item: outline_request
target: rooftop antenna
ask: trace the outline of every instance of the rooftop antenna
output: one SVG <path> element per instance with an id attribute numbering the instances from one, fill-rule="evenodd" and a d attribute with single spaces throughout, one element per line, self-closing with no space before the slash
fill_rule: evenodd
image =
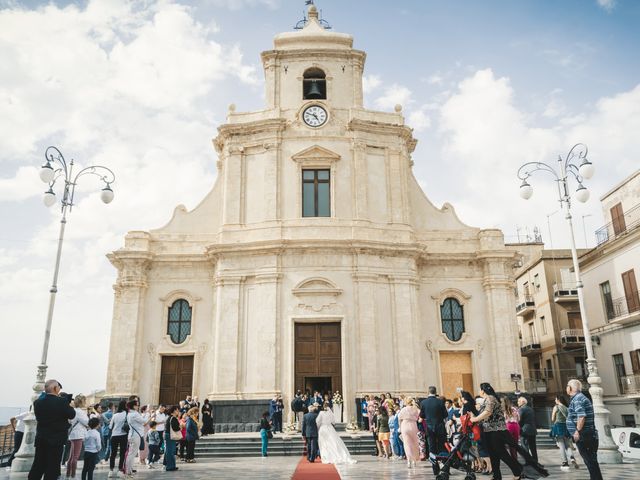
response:
<path id="1" fill-rule="evenodd" d="M 322 18 L 322 9 L 319 14 L 317 8 L 315 7 L 314 0 L 305 0 L 305 4 L 307 7 L 307 12 L 303 11 L 303 18 L 295 24 L 294 29 L 299 30 L 304 28 L 308 23 L 310 17 L 315 17 L 320 25 L 327 30 L 332 28 L 328 22 Z"/>

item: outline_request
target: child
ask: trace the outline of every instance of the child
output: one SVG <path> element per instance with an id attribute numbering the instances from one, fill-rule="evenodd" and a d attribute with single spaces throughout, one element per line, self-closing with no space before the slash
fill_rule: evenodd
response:
<path id="1" fill-rule="evenodd" d="M 85 435 L 84 444 L 84 463 L 81 475 L 82 480 L 93 480 L 93 474 L 95 467 L 99 460 L 99 453 L 102 447 L 101 442 L 101 435 L 98 429 L 100 421 L 97 417 L 89 418 L 88 425 L 89 429 Z"/>
<path id="2" fill-rule="evenodd" d="M 147 435 L 147 442 L 149 450 L 148 467 L 150 469 L 154 468 L 155 463 L 159 460 L 160 456 L 160 450 L 161 438 L 160 433 L 156 430 L 157 422 L 151 420 L 150 425 L 150 429 Z"/>

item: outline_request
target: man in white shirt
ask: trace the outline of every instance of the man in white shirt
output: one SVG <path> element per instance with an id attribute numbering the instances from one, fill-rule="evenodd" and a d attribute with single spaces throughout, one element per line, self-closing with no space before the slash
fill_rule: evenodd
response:
<path id="1" fill-rule="evenodd" d="M 25 411 L 11 418 L 10 421 L 12 427 L 14 431 L 14 449 L 8 461 L 8 467 L 11 467 L 14 458 L 21 445 L 23 439 L 25 426 L 24 419 L 28 414 L 28 411 Z"/>
<path id="2" fill-rule="evenodd" d="M 164 436 L 165 424 L 168 417 L 165 413 L 165 405 L 160 405 L 152 418 L 157 424 L 156 429 L 160 435 L 160 451 L 164 450 Z"/>

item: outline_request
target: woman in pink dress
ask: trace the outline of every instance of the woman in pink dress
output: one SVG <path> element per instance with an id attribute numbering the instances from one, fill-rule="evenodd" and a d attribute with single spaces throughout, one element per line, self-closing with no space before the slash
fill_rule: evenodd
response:
<path id="1" fill-rule="evenodd" d="M 406 406 L 401 409 L 398 415 L 400 422 L 400 430 L 407 460 L 407 465 L 409 468 L 415 465 L 420 458 L 420 450 L 418 440 L 418 431 L 417 422 L 421 411 L 416 407 L 414 399 L 410 397 L 405 400 Z"/>

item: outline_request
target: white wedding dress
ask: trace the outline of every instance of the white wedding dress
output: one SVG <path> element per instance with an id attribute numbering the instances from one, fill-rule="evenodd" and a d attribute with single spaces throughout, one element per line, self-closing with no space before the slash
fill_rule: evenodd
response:
<path id="1" fill-rule="evenodd" d="M 322 463 L 329 464 L 353 464 L 358 462 L 350 457 L 351 456 L 347 448 L 342 440 L 334 429 L 335 418 L 333 414 L 330 410 L 324 410 L 319 413 L 316 420 L 318 428 L 318 444 Z"/>

